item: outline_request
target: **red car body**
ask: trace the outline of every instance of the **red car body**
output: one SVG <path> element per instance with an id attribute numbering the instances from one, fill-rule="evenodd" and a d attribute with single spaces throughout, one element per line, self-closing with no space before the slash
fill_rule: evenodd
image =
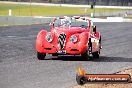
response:
<path id="1" fill-rule="evenodd" d="M 47 53 L 48 54 L 52 54 L 53 56 L 62 54 L 71 55 L 80 55 L 85 59 L 89 60 L 89 58 L 90 54 L 91 54 L 96 57 L 99 57 L 101 42 L 101 37 L 100 32 L 98 32 L 97 33 L 96 28 L 94 30 L 92 20 L 91 22 L 89 19 L 85 20 L 80 19 L 68 18 L 69 19 L 73 21 L 69 21 L 70 25 L 70 26 L 59 25 L 61 24 L 61 20 L 63 22 L 64 20 L 66 24 L 65 18 L 66 20 L 65 16 L 64 18 L 55 18 L 51 24 L 50 22 L 50 25 L 51 31 L 49 32 L 45 30 L 44 29 L 39 32 L 37 36 L 36 43 L 36 47 L 37 55 L 38 59 L 44 59 Z M 79 24 L 79 26 L 77 25 L 76 27 L 76 24 Z M 73 23 L 73 27 L 72 25 Z M 68 25 L 68 22 L 67 23 Z"/>

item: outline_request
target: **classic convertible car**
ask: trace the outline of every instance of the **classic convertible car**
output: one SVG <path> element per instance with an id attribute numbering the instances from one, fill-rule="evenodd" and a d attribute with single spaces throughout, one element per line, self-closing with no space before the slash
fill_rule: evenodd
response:
<path id="1" fill-rule="evenodd" d="M 93 58 L 99 58 L 100 51 L 101 47 L 101 33 L 96 31 L 96 26 L 94 26 L 92 21 L 88 19 L 76 19 L 73 17 L 58 17 L 54 19 L 52 23 L 50 23 L 50 27 L 51 31 L 49 32 L 45 30 L 44 29 L 39 32 L 37 36 L 36 43 L 37 58 L 40 60 L 44 60 L 47 53 L 48 54 L 52 54 L 52 56 L 65 55 L 81 55 L 82 59 L 85 60 L 90 60 L 90 56 L 93 56 Z"/>

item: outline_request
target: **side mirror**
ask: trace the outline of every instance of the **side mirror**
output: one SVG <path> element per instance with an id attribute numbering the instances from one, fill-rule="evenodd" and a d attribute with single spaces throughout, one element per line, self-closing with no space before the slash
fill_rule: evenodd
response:
<path id="1" fill-rule="evenodd" d="M 96 33 L 96 26 L 93 26 L 93 32 Z"/>

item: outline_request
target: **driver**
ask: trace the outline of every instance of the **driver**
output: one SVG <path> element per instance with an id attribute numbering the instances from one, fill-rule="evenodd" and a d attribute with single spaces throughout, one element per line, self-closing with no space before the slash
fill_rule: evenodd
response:
<path id="1" fill-rule="evenodd" d="M 72 26 L 71 25 L 71 18 L 70 17 L 66 17 L 63 19 L 61 19 L 61 26 L 68 27 Z"/>

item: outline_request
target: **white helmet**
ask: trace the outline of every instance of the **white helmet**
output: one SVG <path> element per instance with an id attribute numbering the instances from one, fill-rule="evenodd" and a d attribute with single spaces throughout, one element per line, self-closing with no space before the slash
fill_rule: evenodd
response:
<path id="1" fill-rule="evenodd" d="M 70 26 L 71 24 L 71 18 L 70 17 L 66 17 L 63 19 L 61 19 L 61 25 L 64 26 Z"/>

